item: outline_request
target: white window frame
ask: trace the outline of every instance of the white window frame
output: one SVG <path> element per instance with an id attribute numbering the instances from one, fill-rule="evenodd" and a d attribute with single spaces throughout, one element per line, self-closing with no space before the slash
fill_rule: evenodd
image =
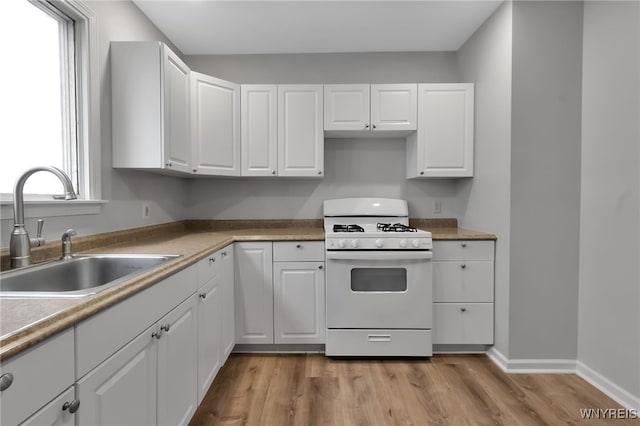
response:
<path id="1" fill-rule="evenodd" d="M 74 42 L 76 77 L 75 92 L 76 118 L 77 158 L 78 164 L 77 179 L 80 196 L 79 200 L 63 201 L 37 195 L 25 194 L 25 214 L 26 218 L 92 214 L 98 214 L 106 201 L 101 199 L 100 119 L 98 49 L 97 25 L 95 13 L 82 2 L 75 0 L 49 0 L 51 4 L 62 13 L 74 20 Z M 0 202 L 0 218 L 5 219 L 13 218 L 12 197 L 4 198 Z"/>

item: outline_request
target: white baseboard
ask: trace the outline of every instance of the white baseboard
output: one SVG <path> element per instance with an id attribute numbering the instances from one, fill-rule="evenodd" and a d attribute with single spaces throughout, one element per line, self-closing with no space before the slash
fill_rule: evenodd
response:
<path id="1" fill-rule="evenodd" d="M 504 371 L 508 373 L 519 374 L 533 374 L 537 373 L 556 374 L 576 374 L 576 360 L 566 359 L 509 359 L 492 346 L 487 353 L 490 359 Z"/>
<path id="2" fill-rule="evenodd" d="M 492 347 L 487 352 L 488 357 L 500 368 L 506 373 L 525 374 L 547 373 L 548 374 L 576 374 L 593 386 L 627 409 L 635 410 L 640 413 L 640 397 L 635 396 L 603 376 L 580 361 L 561 359 L 520 359 L 510 360 L 494 347 Z"/>
<path id="3" fill-rule="evenodd" d="M 633 409 L 640 413 L 640 397 L 635 396 L 603 376 L 599 373 L 583 363 L 579 361 L 577 363 L 576 374 L 594 386 L 627 409 Z"/>

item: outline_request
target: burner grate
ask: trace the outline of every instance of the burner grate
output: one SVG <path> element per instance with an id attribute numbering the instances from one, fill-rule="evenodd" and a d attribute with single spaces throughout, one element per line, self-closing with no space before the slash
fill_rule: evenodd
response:
<path id="1" fill-rule="evenodd" d="M 377 229 L 382 232 L 417 232 L 417 228 L 408 226 L 400 223 L 391 224 L 389 223 L 377 223 Z"/>
<path id="2" fill-rule="evenodd" d="M 345 225 L 343 224 L 335 224 L 333 227 L 333 232 L 364 232 L 364 228 L 363 227 L 356 224 Z"/>

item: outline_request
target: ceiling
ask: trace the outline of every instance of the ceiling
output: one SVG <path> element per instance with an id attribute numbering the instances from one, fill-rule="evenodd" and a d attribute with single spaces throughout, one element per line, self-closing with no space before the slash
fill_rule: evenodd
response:
<path id="1" fill-rule="evenodd" d="M 430 51 L 456 51 L 500 5 L 503 0 L 389 1 L 356 0 L 352 1 L 330 0 L 319 1 L 307 0 L 283 1 L 264 0 L 258 1 L 228 0 L 132 0 L 142 11 L 184 54 L 191 55 L 357 52 Z"/>

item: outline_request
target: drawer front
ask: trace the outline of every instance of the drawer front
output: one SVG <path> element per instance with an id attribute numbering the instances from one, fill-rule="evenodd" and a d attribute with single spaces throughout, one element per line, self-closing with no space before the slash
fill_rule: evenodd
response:
<path id="1" fill-rule="evenodd" d="M 433 262 L 433 302 L 481 302 L 492 303 L 494 299 L 494 264 L 490 261 L 472 261 L 468 262 L 458 261 L 452 262 Z"/>
<path id="2" fill-rule="evenodd" d="M 463 241 L 434 241 L 433 256 L 433 261 L 446 260 L 458 260 L 467 261 L 471 260 L 484 261 L 492 261 L 494 258 L 494 241 L 471 241 L 465 240 Z"/>
<path id="3" fill-rule="evenodd" d="M 493 344 L 493 303 L 434 303 L 433 340 L 433 344 Z"/>
<path id="4" fill-rule="evenodd" d="M 325 253 L 324 242 L 320 241 L 297 241 L 293 242 L 273 242 L 273 262 L 288 261 L 325 261 Z"/>
<path id="5" fill-rule="evenodd" d="M 146 329 L 196 291 L 196 272 L 197 268 L 192 266 L 175 274 L 135 295 L 87 319 L 76 326 L 77 361 L 76 366 L 77 377 L 80 378 Z"/>
<path id="6" fill-rule="evenodd" d="M 432 356 L 431 330 L 419 330 L 377 329 L 357 330 L 327 329 L 326 356 Z"/>
<path id="7" fill-rule="evenodd" d="M 220 251 L 212 253 L 207 256 L 199 261 L 196 265 L 197 273 L 197 285 L 199 289 L 206 284 L 216 276 L 219 274 L 220 264 Z"/>
<path id="8" fill-rule="evenodd" d="M 13 381 L 10 386 L 0 393 L 0 425 L 14 425 L 23 421 L 74 383 L 74 338 L 73 327 L 62 332 L 2 363 L 0 367 L 0 375 L 13 375 Z"/>

